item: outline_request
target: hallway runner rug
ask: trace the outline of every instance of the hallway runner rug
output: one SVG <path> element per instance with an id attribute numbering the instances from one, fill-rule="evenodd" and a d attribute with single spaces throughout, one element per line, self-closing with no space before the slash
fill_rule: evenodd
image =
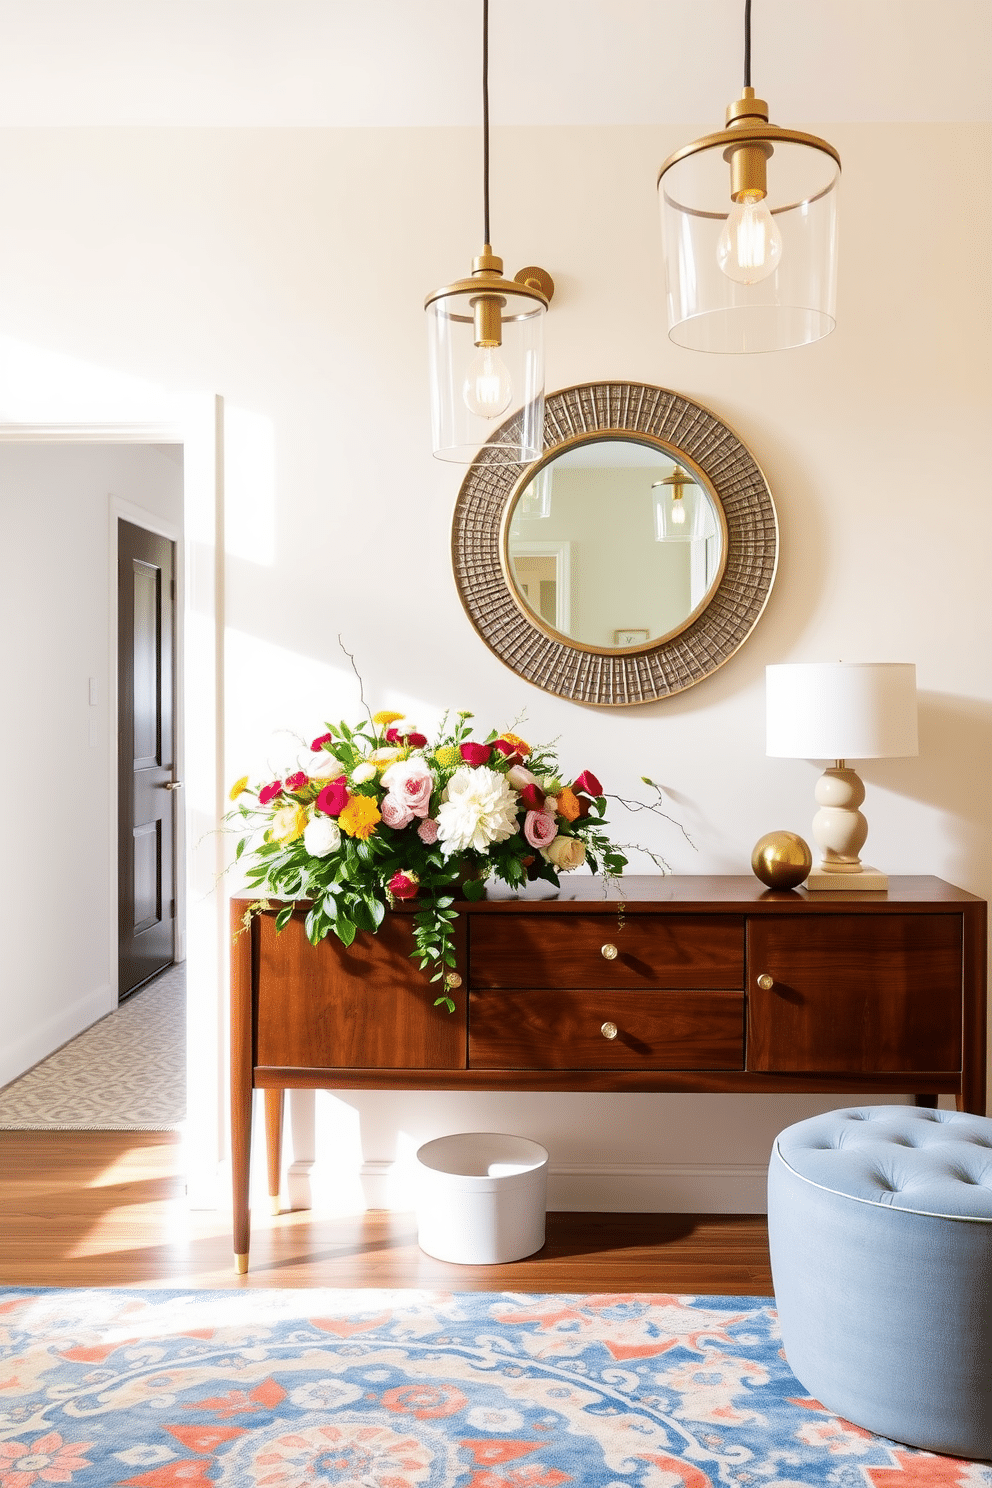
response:
<path id="1" fill-rule="evenodd" d="M 186 965 L 174 964 L 115 1009 L 0 1091 L 0 1130 L 80 1129 L 85 1130 L 172 1130 L 182 1125 L 186 1114 Z"/>
<path id="2" fill-rule="evenodd" d="M 900 1447 L 840 1420 L 807 1396 L 782 1359 L 774 1310 L 767 1299 L 659 1295 L 541 1295 L 415 1291 L 259 1290 L 247 1288 L 222 1292 L 16 1289 L 0 1292 L 0 1483 L 5 1488 L 68 1482 L 75 1488 L 217 1484 L 240 1488 L 580 1488 L 794 1488 L 798 1484 L 851 1488 L 973 1488 L 992 1483 L 992 1467 Z"/>

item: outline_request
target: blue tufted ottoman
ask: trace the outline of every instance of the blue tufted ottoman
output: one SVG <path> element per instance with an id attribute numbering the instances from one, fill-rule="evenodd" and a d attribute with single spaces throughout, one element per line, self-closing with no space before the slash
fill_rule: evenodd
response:
<path id="1" fill-rule="evenodd" d="M 789 1126 L 775 1140 L 769 1169 L 768 1218 L 773 1279 L 786 1359 L 800 1382 L 822 1405 L 857 1425 L 909 1445 L 969 1458 L 992 1458 L 992 1120 L 968 1114 L 905 1106 L 842 1109 Z"/>

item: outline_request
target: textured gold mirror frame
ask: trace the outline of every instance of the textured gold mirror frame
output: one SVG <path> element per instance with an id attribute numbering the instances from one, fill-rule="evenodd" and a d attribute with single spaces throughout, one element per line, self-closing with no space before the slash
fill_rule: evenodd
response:
<path id="1" fill-rule="evenodd" d="M 635 382 L 587 383 L 547 395 L 545 407 L 545 454 L 525 471 L 504 459 L 497 448 L 484 445 L 467 471 L 456 501 L 452 527 L 452 555 L 455 580 L 468 617 L 486 644 L 510 669 L 539 688 L 570 700 L 600 706 L 626 706 L 652 702 L 681 692 L 708 677 L 733 656 L 754 628 L 767 602 L 776 573 L 778 545 L 777 519 L 769 488 L 757 462 L 733 432 L 710 411 L 672 391 Z M 640 437 L 685 460 L 703 476 L 726 521 L 724 573 L 701 608 L 678 633 L 635 650 L 591 651 L 547 631 L 517 603 L 500 559 L 506 513 L 533 473 L 565 444 L 609 438 Z"/>

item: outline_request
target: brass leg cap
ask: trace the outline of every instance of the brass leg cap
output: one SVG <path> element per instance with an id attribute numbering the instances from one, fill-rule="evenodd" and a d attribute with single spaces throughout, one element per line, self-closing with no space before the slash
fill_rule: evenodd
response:
<path id="1" fill-rule="evenodd" d="M 270 1200 L 271 1214 L 274 1216 L 281 1214 L 281 1204 L 279 1195 L 271 1195 Z"/>
<path id="2" fill-rule="evenodd" d="M 240 1275 L 247 1274 L 249 1263 L 249 1253 L 235 1254 L 236 1273 Z"/>

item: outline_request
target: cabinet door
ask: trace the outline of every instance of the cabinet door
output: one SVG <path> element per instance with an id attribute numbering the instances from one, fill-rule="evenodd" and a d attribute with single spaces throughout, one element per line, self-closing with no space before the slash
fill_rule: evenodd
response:
<path id="1" fill-rule="evenodd" d="M 847 1073 L 955 1072 L 961 1069 L 962 990 L 962 932 L 959 914 L 832 914 L 755 918 L 748 923 L 747 1068 L 754 1071 Z M 761 988 L 758 978 L 772 977 L 772 986 Z"/>
<path id="2" fill-rule="evenodd" d="M 255 922 L 257 966 L 257 1031 L 256 1066 L 308 1069 L 457 1069 L 466 1066 L 464 997 L 459 993 L 460 1009 L 453 1014 L 433 1005 L 439 990 L 409 957 L 413 948 L 411 916 L 388 915 L 375 937 L 361 932 L 347 949 L 332 935 L 315 947 L 306 939 L 302 913 L 276 933 L 273 916 L 265 914 Z"/>

